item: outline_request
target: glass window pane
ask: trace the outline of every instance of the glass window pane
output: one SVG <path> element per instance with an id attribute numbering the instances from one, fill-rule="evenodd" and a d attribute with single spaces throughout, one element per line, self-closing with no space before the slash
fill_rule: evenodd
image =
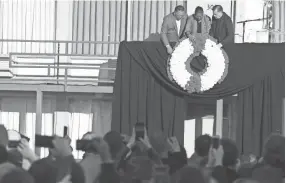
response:
<path id="1" fill-rule="evenodd" d="M 203 121 L 202 128 L 202 134 L 207 134 L 211 136 L 213 136 L 213 130 L 214 120 L 213 116 L 209 116 L 211 117 L 207 117 L 203 118 L 202 123 Z"/>
<path id="2" fill-rule="evenodd" d="M 27 113 L 26 116 L 26 132 L 25 136 L 26 134 L 30 139 L 30 143 L 29 141 L 30 146 L 34 151 L 35 147 L 35 129 L 36 117 L 36 113 Z"/>
<path id="3" fill-rule="evenodd" d="M 195 121 L 194 119 L 192 120 L 187 120 L 183 123 L 185 123 L 184 134 L 184 146 L 186 150 L 188 158 L 189 157 L 194 153 L 194 149 L 195 133 Z"/>
<path id="4" fill-rule="evenodd" d="M 2 124 L 6 127 L 7 130 L 12 130 L 19 131 L 19 119 L 20 115 L 19 112 L 7 112 L 1 111 L 0 114 L 1 120 L 0 120 Z"/>
<path id="5" fill-rule="evenodd" d="M 92 130 L 92 119 L 93 115 L 92 114 L 78 113 L 72 113 L 71 118 L 69 125 L 69 135 L 71 139 L 71 145 L 73 149 L 73 154 L 76 159 L 81 159 L 84 153 L 84 152 L 76 150 L 76 140 L 81 139 L 84 134 Z"/>
<path id="6" fill-rule="evenodd" d="M 52 136 L 53 134 L 53 114 L 51 113 L 43 113 L 42 116 L 42 130 L 41 134 L 43 135 Z M 47 157 L 48 155 L 48 149 L 46 148 L 41 148 L 41 157 Z"/>

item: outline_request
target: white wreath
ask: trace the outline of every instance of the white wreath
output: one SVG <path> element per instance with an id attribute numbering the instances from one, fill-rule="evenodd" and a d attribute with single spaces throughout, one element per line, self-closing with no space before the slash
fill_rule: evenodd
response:
<path id="1" fill-rule="evenodd" d="M 206 39 L 204 48 L 201 53 L 203 55 L 207 58 L 207 66 L 206 71 L 199 75 L 201 83 L 200 84 L 200 89 L 197 91 L 202 92 L 211 89 L 215 84 L 221 82 L 225 77 L 227 73 L 228 65 L 228 60 L 227 56 L 223 50 L 219 47 L 218 47 L 216 43 L 210 39 Z M 186 40 L 181 41 L 174 50 L 169 61 L 169 69 L 171 76 L 176 83 L 185 90 L 189 89 L 187 88 L 188 84 L 193 84 L 189 83 L 190 79 L 194 75 L 186 69 L 186 62 L 190 56 L 194 54 L 194 48 L 193 44 L 188 39 L 184 39 Z M 189 91 L 190 93 L 195 91 Z"/>

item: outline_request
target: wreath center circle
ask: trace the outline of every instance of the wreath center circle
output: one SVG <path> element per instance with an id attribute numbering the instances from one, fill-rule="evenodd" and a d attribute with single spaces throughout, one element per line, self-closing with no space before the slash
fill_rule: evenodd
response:
<path id="1" fill-rule="evenodd" d="M 186 61 L 186 68 L 190 73 L 190 69 L 195 72 L 200 73 L 201 73 L 207 68 L 208 62 L 207 64 L 207 59 L 203 54 L 199 53 L 199 55 L 194 57 L 190 62 L 188 66 Z M 190 57 L 189 59 L 191 59 Z"/>

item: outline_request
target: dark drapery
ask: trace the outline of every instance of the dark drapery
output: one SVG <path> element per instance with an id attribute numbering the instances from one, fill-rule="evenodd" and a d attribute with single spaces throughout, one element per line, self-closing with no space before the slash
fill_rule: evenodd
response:
<path id="1" fill-rule="evenodd" d="M 163 72 L 163 68 L 167 68 L 165 62 L 146 62 L 141 60 L 149 60 L 153 58 L 148 58 L 148 53 L 144 52 L 140 53 L 141 49 L 129 50 L 128 43 L 124 42 L 120 44 L 114 90 L 114 97 L 112 117 L 112 129 L 123 133 L 130 134 L 133 126 L 136 122 L 145 122 L 149 132 L 154 132 L 163 129 L 164 133 L 169 136 L 177 134 L 183 134 L 184 129 L 184 125 L 174 125 L 174 122 L 183 122 L 185 118 L 185 103 L 183 93 L 174 93 L 164 86 L 165 84 L 154 78 L 152 72 L 157 73 L 156 69 L 162 69 L 158 72 Z M 159 64 L 155 67 L 147 64 Z M 136 48 L 140 48 L 140 44 L 136 44 Z M 183 140 L 182 136 L 178 136 L 179 140 Z M 149 72 L 151 68 L 153 71 Z"/>
<path id="2" fill-rule="evenodd" d="M 282 111 L 282 103 L 284 96 L 285 92 L 284 88 L 285 76 L 283 72 L 284 68 L 270 76 L 265 77 L 260 81 L 256 82 L 255 84 L 239 93 L 238 95 L 237 102 L 238 111 L 237 112 L 238 121 L 237 126 L 237 134 L 236 141 L 241 153 L 246 154 L 253 153 L 256 155 L 261 155 L 262 149 L 265 141 L 271 132 L 282 132 Z"/>
<path id="3" fill-rule="evenodd" d="M 266 77 L 272 77 L 273 73 L 280 71 L 284 73 L 284 44 L 234 44 L 224 48 L 230 60 L 228 75 L 224 81 L 208 91 L 200 94 L 188 94 L 167 78 L 166 66 L 168 56 L 164 47 L 160 42 L 122 42 L 120 45 L 118 58 L 114 91 L 115 96 L 113 106 L 112 129 L 125 133 L 130 133 L 133 124 L 139 121 L 143 121 L 147 123 L 149 133 L 163 129 L 165 134 L 170 135 L 176 135 L 181 142 L 183 141 L 184 130 L 184 124 L 183 122 L 187 115 L 185 114 L 187 103 L 198 104 L 208 104 L 212 103 L 219 98 L 235 94 L 248 88 Z"/>

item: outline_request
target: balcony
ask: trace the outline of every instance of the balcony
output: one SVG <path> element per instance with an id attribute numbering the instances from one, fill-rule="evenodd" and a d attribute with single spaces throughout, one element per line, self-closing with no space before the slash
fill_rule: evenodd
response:
<path id="1" fill-rule="evenodd" d="M 7 40 L 2 39 L 0 42 L 0 89 L 4 90 L 3 84 L 50 85 L 66 88 L 74 86 L 91 86 L 112 87 L 114 82 L 117 53 L 115 48 L 118 48 L 120 42 L 101 42 L 79 41 L 38 40 Z"/>

